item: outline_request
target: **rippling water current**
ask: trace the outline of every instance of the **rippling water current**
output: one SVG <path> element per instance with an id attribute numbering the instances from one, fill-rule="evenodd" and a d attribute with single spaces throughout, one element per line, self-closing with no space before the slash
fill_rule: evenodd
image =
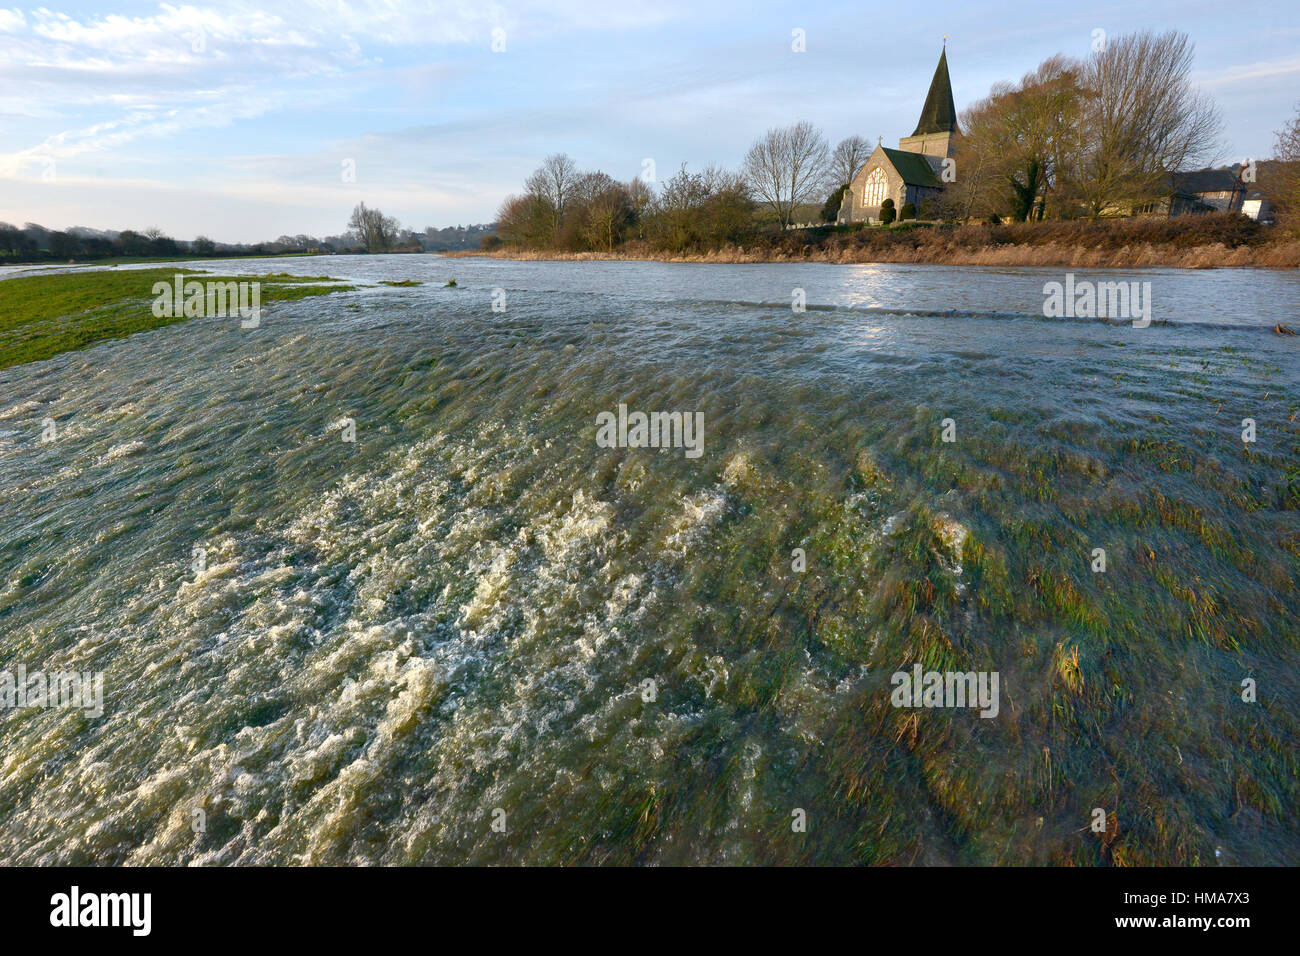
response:
<path id="1" fill-rule="evenodd" d="M 236 262 L 234 270 L 344 276 L 360 290 L 269 306 L 258 330 L 204 318 L 0 372 L 0 668 L 103 673 L 104 712 L 32 707 L 0 710 L 0 861 L 28 863 L 1296 863 L 1300 450 L 1297 343 L 1271 327 L 1296 320 L 1300 275 L 1266 271 L 1150 272 L 1154 326 L 1041 319 L 1045 270 L 882 266 L 536 263 L 395 256 Z M 892 673 L 925 669 L 998 672 L 1000 713 L 892 707 Z M 703 414 L 703 453 L 596 446 L 596 415 L 618 407 Z M 1089 829 L 1094 807 L 1108 811 L 1107 834 Z M 806 290 L 808 312 L 790 310 L 794 288 Z M 56 420 L 58 440 L 40 442 L 44 419 Z M 408 277 L 426 284 L 396 289 L 375 282 Z"/>

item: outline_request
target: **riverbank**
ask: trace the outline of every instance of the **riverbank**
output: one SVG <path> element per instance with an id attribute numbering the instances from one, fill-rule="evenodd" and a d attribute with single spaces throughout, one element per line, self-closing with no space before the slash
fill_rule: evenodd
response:
<path id="1" fill-rule="evenodd" d="M 447 252 L 443 255 L 533 260 L 649 260 L 679 262 L 739 263 L 807 261 L 849 264 L 880 263 L 967 266 L 1033 266 L 1075 268 L 1175 268 L 1198 269 L 1226 267 L 1300 268 L 1300 239 L 1233 213 L 1176 219 L 1131 219 L 1036 223 L 950 225 L 906 223 L 890 227 L 826 227 L 755 236 L 750 240 L 708 248 L 666 249 L 644 240 L 631 240 L 608 252 L 504 247 L 492 250 Z"/>
<path id="2" fill-rule="evenodd" d="M 1052 245 L 1042 247 L 998 246 L 938 253 L 930 249 L 862 250 L 811 250 L 804 256 L 777 249 L 757 249 L 730 246 L 704 253 L 667 255 L 661 253 L 624 251 L 612 253 L 523 250 L 466 251 L 442 253 L 449 257 L 483 257 L 529 261 L 649 261 L 729 264 L 804 261 L 844 264 L 864 264 L 881 263 L 986 267 L 1139 268 L 1171 268 L 1202 269 L 1228 267 L 1300 268 L 1300 242 L 1258 249 L 1215 245 L 1179 250 L 1156 246 L 1143 246 L 1129 250 L 1112 251 Z"/>

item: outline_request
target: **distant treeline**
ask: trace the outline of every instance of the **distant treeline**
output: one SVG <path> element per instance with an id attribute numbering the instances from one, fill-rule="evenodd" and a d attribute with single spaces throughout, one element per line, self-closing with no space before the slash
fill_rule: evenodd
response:
<path id="1" fill-rule="evenodd" d="M 221 243 L 201 235 L 192 240 L 178 240 L 155 228 L 139 232 L 131 230 L 110 231 L 76 227 L 66 230 L 52 230 L 35 223 L 27 223 L 21 227 L 0 222 L 0 264 L 81 261 L 114 258 L 172 258 L 190 256 L 209 258 L 294 254 L 344 254 L 365 252 L 366 248 L 360 237 L 350 232 L 335 236 L 283 235 L 275 240 L 255 243 Z M 402 228 L 394 235 L 390 252 L 427 252 L 477 248 L 484 237 L 493 233 L 495 223 L 440 228 L 428 227 L 421 234 Z"/>
<path id="2" fill-rule="evenodd" d="M 483 248 L 490 250 L 504 243 L 516 248 L 608 252 L 628 240 L 643 240 L 656 250 L 673 253 L 746 241 L 758 231 L 775 231 L 778 221 L 761 210 L 748 181 L 742 174 L 714 167 L 693 173 L 684 166 L 656 191 L 641 177 L 622 183 L 602 172 L 580 173 L 571 158 L 561 153 L 548 158 L 528 180 L 524 195 L 508 197 L 499 210 L 496 235 L 484 241 Z"/>
<path id="3" fill-rule="evenodd" d="M 478 248 L 485 237 L 494 233 L 497 223 L 488 223 L 463 226 L 446 227 L 439 230 L 428 226 L 418 238 L 425 251 L 440 251 Z"/>
<path id="4" fill-rule="evenodd" d="M 132 230 L 108 231 L 77 227 L 66 230 L 52 230 L 33 222 L 20 227 L 0 222 L 0 263 L 87 260 L 123 257 L 140 258 L 164 258 L 184 256 L 221 257 L 280 254 L 296 252 L 340 252 L 352 244 L 345 235 L 321 239 L 304 235 L 282 236 L 278 240 L 249 244 L 219 243 L 201 235 L 192 240 L 176 240 L 155 227 L 140 233 Z"/>

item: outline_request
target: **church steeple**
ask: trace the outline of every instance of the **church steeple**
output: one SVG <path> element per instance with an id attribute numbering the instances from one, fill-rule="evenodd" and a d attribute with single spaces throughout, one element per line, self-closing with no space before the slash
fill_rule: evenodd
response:
<path id="1" fill-rule="evenodd" d="M 911 136 L 900 139 L 899 148 L 904 151 L 939 157 L 952 156 L 953 140 L 958 133 L 956 112 L 946 56 L 946 38 L 915 132 Z"/>
<path id="2" fill-rule="evenodd" d="M 956 113 L 946 57 L 946 42 L 938 62 L 916 129 L 912 135 L 919 136 L 936 133 L 956 133 Z"/>

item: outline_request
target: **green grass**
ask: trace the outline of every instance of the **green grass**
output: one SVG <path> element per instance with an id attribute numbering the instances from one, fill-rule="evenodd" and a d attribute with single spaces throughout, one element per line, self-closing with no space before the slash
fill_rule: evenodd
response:
<path id="1" fill-rule="evenodd" d="M 153 286 L 158 281 L 170 281 L 178 274 L 201 276 L 204 281 L 260 281 L 262 305 L 351 290 L 353 286 L 337 285 L 328 277 L 302 277 L 281 273 L 266 275 L 224 276 L 195 270 L 158 269 L 73 272 L 18 277 L 0 281 L 0 368 L 46 359 L 64 352 L 85 348 L 96 343 L 184 321 L 187 316 L 157 317 L 152 314 Z"/>
<path id="2" fill-rule="evenodd" d="M 395 287 L 410 287 L 424 284 L 418 280 L 406 279 L 404 280 L 380 280 L 380 284 Z"/>

